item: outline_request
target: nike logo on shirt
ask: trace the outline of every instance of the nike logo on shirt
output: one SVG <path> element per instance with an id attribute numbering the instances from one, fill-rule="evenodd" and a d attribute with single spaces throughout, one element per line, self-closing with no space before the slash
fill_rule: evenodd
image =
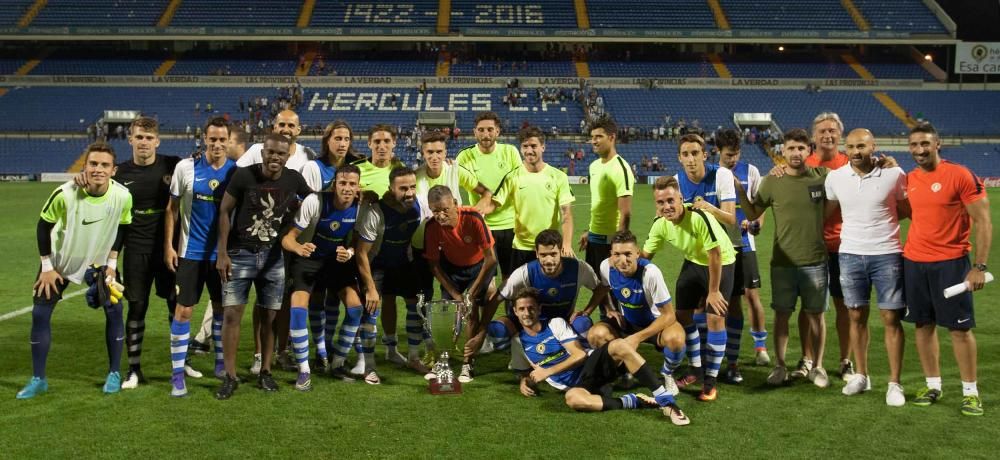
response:
<path id="1" fill-rule="evenodd" d="M 100 221 L 104 219 L 103 218 L 101 219 L 100 219 L 89 221 L 86 219 L 83 220 L 82 223 L 84 226 L 92 224 Z"/>

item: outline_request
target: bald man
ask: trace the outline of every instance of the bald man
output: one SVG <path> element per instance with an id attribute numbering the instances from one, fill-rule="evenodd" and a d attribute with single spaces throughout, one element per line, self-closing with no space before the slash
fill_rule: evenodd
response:
<path id="1" fill-rule="evenodd" d="M 829 174 L 825 180 L 827 217 L 839 212 L 843 219 L 838 257 L 840 268 L 839 279 L 850 320 L 850 341 L 857 363 L 856 373 L 848 378 L 842 392 L 845 396 L 856 395 L 871 389 L 868 358 L 869 333 L 868 322 L 871 287 L 875 287 L 877 304 L 885 331 L 884 339 L 889 361 L 889 378 L 885 404 L 892 406 L 902 406 L 905 402 L 903 390 L 899 383 L 903 355 L 904 335 L 901 322 L 905 308 L 903 296 L 903 263 L 899 220 L 910 216 L 905 174 L 900 167 L 880 168 L 873 156 L 876 150 L 875 138 L 868 129 L 855 129 L 848 134 L 845 145 L 849 163 Z"/>
<path id="2" fill-rule="evenodd" d="M 291 141 L 290 157 L 284 167 L 301 172 L 302 167 L 311 160 L 317 157 L 316 151 L 297 143 L 297 139 L 302 130 L 298 114 L 291 110 L 283 110 L 275 117 L 272 124 L 272 133 L 280 134 Z M 243 156 L 238 159 L 237 166 L 245 167 L 262 162 L 261 157 L 262 143 L 256 143 L 249 148 Z"/>

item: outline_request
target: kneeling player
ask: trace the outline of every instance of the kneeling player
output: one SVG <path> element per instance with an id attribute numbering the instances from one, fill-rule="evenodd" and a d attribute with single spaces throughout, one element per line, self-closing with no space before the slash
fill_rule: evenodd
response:
<path id="1" fill-rule="evenodd" d="M 361 319 L 361 303 L 357 293 L 357 273 L 348 239 L 352 233 L 358 216 L 357 192 L 360 175 L 359 169 L 352 165 L 345 165 L 336 171 L 333 192 L 313 193 L 304 200 L 296 215 L 294 225 L 282 239 L 282 247 L 295 255 L 291 272 L 293 279 L 290 316 L 290 337 L 299 373 L 295 386 L 296 390 L 307 391 L 311 389 L 311 371 L 308 360 L 309 354 L 308 307 L 314 287 L 337 292 L 348 307 L 343 328 L 353 328 L 350 334 L 352 343 Z M 297 239 L 304 229 L 315 226 L 315 232 L 311 242 L 299 243 Z M 337 356 L 334 360 L 334 368 L 341 368 L 346 351 L 342 355 L 337 345 Z"/>
<path id="2" fill-rule="evenodd" d="M 636 238 L 629 230 L 617 232 L 612 238 L 611 257 L 602 262 L 600 274 L 602 282 L 610 286 L 611 294 L 622 309 L 622 318 L 620 322 L 610 318 L 595 324 L 588 333 L 588 342 L 596 349 L 617 338 L 622 338 L 635 350 L 641 342 L 649 341 L 663 352 L 664 364 L 660 371 L 664 376 L 665 384 L 671 394 L 677 394 L 679 389 L 671 376 L 685 354 L 685 332 L 676 319 L 670 295 L 659 268 L 648 260 L 640 258 Z"/>
<path id="3" fill-rule="evenodd" d="M 477 307 L 485 304 L 491 290 L 497 264 L 493 238 L 481 214 L 472 207 L 460 207 L 447 186 L 437 184 L 428 191 L 428 203 L 434 218 L 427 223 L 425 231 L 425 256 L 435 277 L 452 300 L 461 300 L 466 293 L 473 303 L 471 310 L 470 331 L 478 330 L 479 312 Z M 458 380 L 464 384 L 473 380 L 472 357 L 465 359 Z"/>
<path id="4" fill-rule="evenodd" d="M 589 353 L 585 352 L 573 331 L 563 319 L 558 317 L 546 321 L 540 318 L 541 307 L 539 291 L 533 288 L 522 288 L 514 298 L 514 312 L 521 328 L 519 335 L 521 347 L 515 354 L 518 360 L 514 367 L 522 372 L 520 383 L 520 392 L 528 397 L 536 395 L 536 384 L 545 381 L 558 390 L 565 390 L 565 403 L 574 410 L 587 412 L 648 407 L 660 407 L 675 425 L 686 425 L 691 423 L 676 404 L 673 396 L 658 380 L 655 372 L 625 339 L 614 339 Z M 627 372 L 631 373 L 652 392 L 653 397 L 640 394 L 628 394 L 614 399 L 606 389 L 620 376 Z M 529 373 L 528 364 L 533 369 Z"/>

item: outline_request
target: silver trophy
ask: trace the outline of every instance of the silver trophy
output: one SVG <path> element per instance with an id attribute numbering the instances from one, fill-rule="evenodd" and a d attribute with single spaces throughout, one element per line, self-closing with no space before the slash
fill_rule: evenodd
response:
<path id="1" fill-rule="evenodd" d="M 458 350 L 458 341 L 462 333 L 468 325 L 470 319 L 472 308 L 472 304 L 468 293 L 463 293 L 463 299 L 459 300 L 444 299 L 427 301 L 422 293 L 417 295 L 417 312 L 420 317 L 425 332 L 432 337 L 434 332 L 433 321 L 433 306 L 440 305 L 440 313 L 449 313 L 449 306 L 454 306 L 454 318 L 452 328 L 452 340 L 454 349 Z"/>

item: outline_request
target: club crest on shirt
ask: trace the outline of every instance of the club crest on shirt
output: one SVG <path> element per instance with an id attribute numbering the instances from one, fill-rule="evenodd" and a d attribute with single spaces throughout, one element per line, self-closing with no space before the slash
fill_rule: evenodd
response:
<path id="1" fill-rule="evenodd" d="M 332 231 L 336 232 L 340 227 L 341 225 L 339 221 L 332 221 L 329 226 L 331 230 Z"/>
<path id="2" fill-rule="evenodd" d="M 472 241 L 472 240 L 471 236 L 464 236 L 463 239 L 464 242 L 467 243 L 471 243 Z"/>
<path id="3" fill-rule="evenodd" d="M 931 191 L 936 193 L 940 191 L 942 187 L 942 186 L 940 183 L 936 182 L 931 185 Z"/>
<path id="4" fill-rule="evenodd" d="M 547 294 L 551 297 L 556 297 L 559 293 L 559 292 L 558 288 L 554 287 L 552 287 L 547 290 Z"/>
<path id="5" fill-rule="evenodd" d="M 536 352 L 540 354 L 544 354 L 546 350 L 545 344 L 544 343 L 540 343 L 536 345 Z"/>
<path id="6" fill-rule="evenodd" d="M 620 292 L 621 292 L 621 295 L 625 298 L 627 298 L 631 296 L 632 292 L 628 287 L 623 287 Z"/>
<path id="7" fill-rule="evenodd" d="M 210 189 L 214 191 L 220 184 L 220 182 L 216 179 L 211 179 L 208 184 L 210 188 Z"/>
<path id="8" fill-rule="evenodd" d="M 166 175 L 162 176 L 162 179 L 163 183 L 169 186 L 171 183 L 171 175 L 167 174 L 169 175 Z"/>

